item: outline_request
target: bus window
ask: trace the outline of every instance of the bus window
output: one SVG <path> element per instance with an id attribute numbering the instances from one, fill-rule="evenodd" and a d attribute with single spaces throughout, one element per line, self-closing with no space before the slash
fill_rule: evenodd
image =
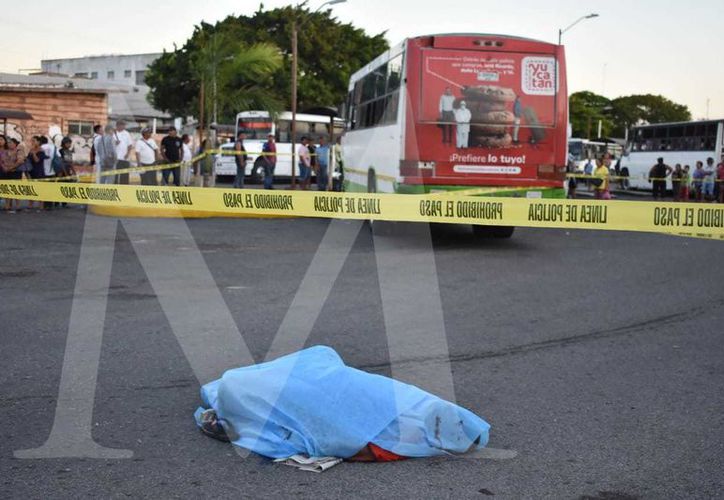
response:
<path id="1" fill-rule="evenodd" d="M 684 132 L 684 126 L 674 126 L 669 129 L 670 149 L 676 151 L 680 151 L 685 149 Z"/>
<path id="2" fill-rule="evenodd" d="M 362 102 L 363 90 L 364 79 L 363 79 L 356 82 L 354 87 L 352 99 L 352 104 L 358 105 Z"/>
<path id="3" fill-rule="evenodd" d="M 402 76 L 402 55 L 396 57 L 389 61 L 388 65 L 387 78 L 387 87 L 386 92 L 391 93 L 397 91 L 400 87 Z"/>
<path id="4" fill-rule="evenodd" d="M 718 124 L 712 123 L 707 125 L 706 130 L 706 138 L 707 150 L 713 150 L 716 143 L 717 134 L 718 130 Z"/>
<path id="5" fill-rule="evenodd" d="M 299 120 L 296 124 L 296 129 L 297 139 L 301 141 L 301 137 L 310 135 L 310 124 L 307 122 L 299 122 Z"/>
<path id="6" fill-rule="evenodd" d="M 399 91 L 395 92 L 387 97 L 385 103 L 385 109 L 383 119 L 383 123 L 388 124 L 393 124 L 397 122 L 397 118 L 399 105 Z"/>
<path id="7" fill-rule="evenodd" d="M 387 64 L 384 64 L 374 72 L 375 78 L 375 97 L 380 97 L 385 95 L 388 76 L 388 68 Z"/>
<path id="8" fill-rule="evenodd" d="M 362 85 L 361 102 L 366 102 L 371 100 L 375 98 L 376 88 L 376 73 L 372 73 L 365 76 L 362 80 Z"/>
<path id="9" fill-rule="evenodd" d="M 325 123 L 317 122 L 308 122 L 309 130 L 309 136 L 311 141 L 317 144 L 322 136 L 328 143 L 330 134 L 329 133 L 329 124 Z"/>
<path id="10" fill-rule="evenodd" d="M 287 120 L 279 120 L 277 124 L 276 137 L 276 141 L 280 143 L 286 143 L 291 142 L 291 122 Z"/>
<path id="11" fill-rule="evenodd" d="M 569 144 L 569 153 L 575 161 L 582 161 L 583 146 L 581 142 L 574 142 Z"/>

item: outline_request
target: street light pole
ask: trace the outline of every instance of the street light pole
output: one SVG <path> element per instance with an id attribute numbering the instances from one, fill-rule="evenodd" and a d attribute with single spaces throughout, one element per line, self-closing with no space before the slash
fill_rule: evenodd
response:
<path id="1" fill-rule="evenodd" d="M 296 189 L 296 140 L 297 142 L 296 131 L 297 99 L 298 87 L 298 31 L 304 24 L 308 18 L 299 23 L 297 21 L 297 7 L 295 7 L 292 22 L 292 38 L 291 42 L 292 48 L 291 108 L 292 114 L 291 130 L 292 158 L 292 180 L 291 185 L 292 189 Z M 315 14 L 326 6 L 344 3 L 348 0 L 328 0 L 321 5 L 312 13 Z"/>
<path id="2" fill-rule="evenodd" d="M 578 19 L 573 23 L 564 29 L 559 29 L 558 45 L 561 45 L 562 41 L 562 37 L 564 33 L 565 33 L 584 20 L 599 17 L 599 14 L 595 13 L 593 13 L 583 16 Z"/>

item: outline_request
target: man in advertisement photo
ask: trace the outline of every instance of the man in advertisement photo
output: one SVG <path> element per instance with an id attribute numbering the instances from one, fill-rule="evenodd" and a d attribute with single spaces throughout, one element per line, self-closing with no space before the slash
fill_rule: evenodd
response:
<path id="1" fill-rule="evenodd" d="M 445 88 L 444 94 L 440 97 L 439 110 L 440 126 L 443 132 L 443 144 L 453 144 L 453 122 L 455 122 L 455 114 L 454 107 L 455 97 L 453 94 L 452 90 L 449 86 Z"/>
<path id="2" fill-rule="evenodd" d="M 465 101 L 461 101 L 459 108 L 454 111 L 455 116 L 455 120 L 457 124 L 456 143 L 456 147 L 465 149 L 469 147 L 469 142 L 470 124 L 472 117 L 471 111 L 468 109 Z"/>

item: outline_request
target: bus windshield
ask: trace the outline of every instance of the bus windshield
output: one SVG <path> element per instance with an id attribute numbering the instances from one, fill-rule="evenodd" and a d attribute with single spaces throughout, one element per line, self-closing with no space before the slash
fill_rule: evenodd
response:
<path id="1" fill-rule="evenodd" d="M 267 136 L 272 133 L 272 122 L 271 118 L 262 118 L 264 117 L 252 118 L 247 117 L 239 119 L 237 126 L 238 133 L 245 133 L 246 139 L 257 140 L 266 140 Z"/>

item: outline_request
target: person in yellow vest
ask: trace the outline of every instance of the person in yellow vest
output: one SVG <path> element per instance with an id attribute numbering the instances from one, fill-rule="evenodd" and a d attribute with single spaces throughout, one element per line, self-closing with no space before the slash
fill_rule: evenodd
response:
<path id="1" fill-rule="evenodd" d="M 609 178 L 610 172 L 605 160 L 599 160 L 598 166 L 594 172 L 593 185 L 594 183 L 594 194 L 596 199 L 611 199 L 609 188 Z"/>

